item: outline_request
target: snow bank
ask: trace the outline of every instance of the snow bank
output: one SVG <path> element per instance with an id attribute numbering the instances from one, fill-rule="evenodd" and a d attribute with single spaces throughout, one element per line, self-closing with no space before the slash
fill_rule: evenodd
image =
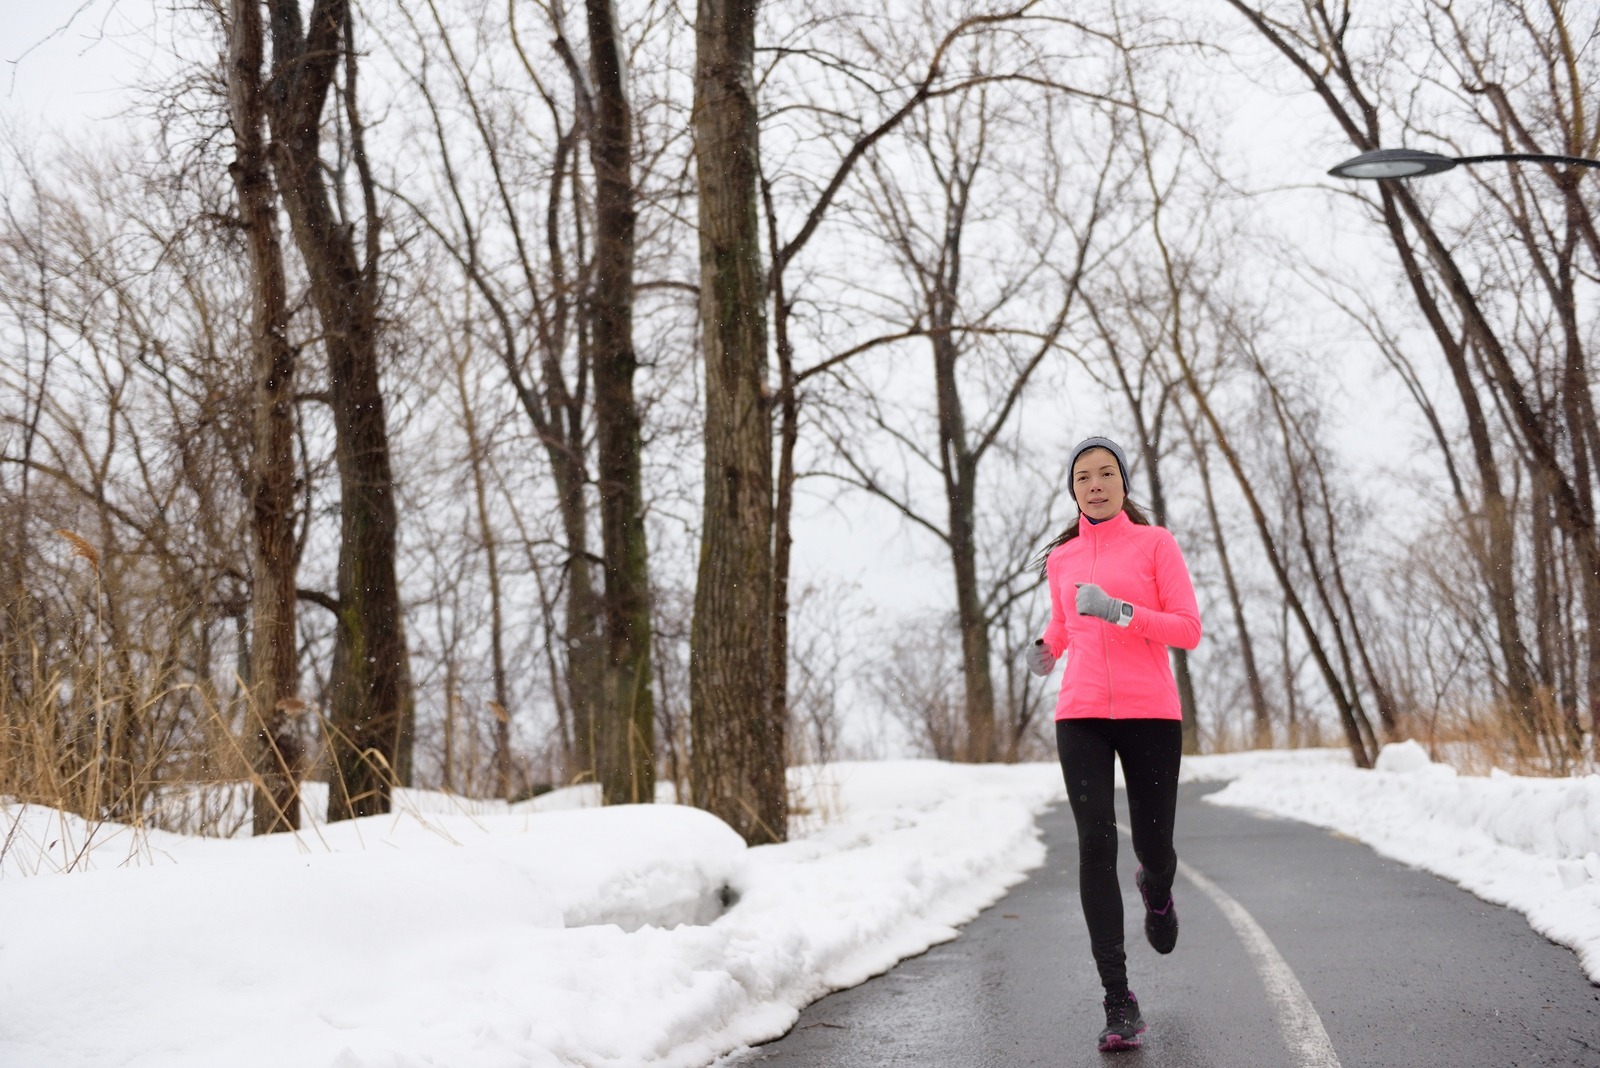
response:
<path id="1" fill-rule="evenodd" d="M 670 804 L 594 809 L 592 790 L 561 791 L 511 807 L 406 791 L 393 815 L 327 825 L 313 821 L 300 834 L 222 839 L 96 826 L 38 807 L 0 807 L 0 1058 L 5 1068 L 281 1068 L 551 1068 L 561 1066 L 693 1068 L 787 1031 L 804 1005 L 946 939 L 1044 859 L 1034 817 L 1063 793 L 1056 765 L 970 766 L 910 761 L 793 769 L 793 841 L 752 849 L 709 814 Z M 1185 759 L 1185 781 L 1232 781 L 1210 798 L 1333 828 L 1528 914 L 1538 931 L 1577 948 L 1591 977 L 1600 980 L 1600 779 L 1461 778 L 1410 743 L 1384 748 L 1377 771 L 1356 771 L 1341 750 L 1229 754 Z M 214 811 L 239 799 L 200 799 Z"/>
<path id="2" fill-rule="evenodd" d="M 1328 763 L 1309 776 L 1304 765 L 1250 759 L 1254 754 L 1240 754 L 1233 782 L 1206 800 L 1297 819 L 1354 837 L 1382 854 L 1445 877 L 1482 898 L 1523 912 L 1536 932 L 1575 949 L 1590 980 L 1600 983 L 1600 775 L 1563 779 L 1516 777 L 1497 771 L 1486 778 L 1462 777 L 1446 765 L 1432 763 L 1420 743 L 1408 741 L 1384 746 L 1372 771 Z"/>
<path id="3" fill-rule="evenodd" d="M 45 809 L 0 809 L 0 832 L 11 831 L 0 879 L 0 1058 L 7 1068 L 95 1066 L 322 1066 L 354 1068 L 702 1065 L 730 1050 L 781 1035 L 807 1003 L 945 939 L 1044 858 L 1032 817 L 1062 792 L 1053 766 L 979 767 L 903 762 L 795 770 L 795 793 L 808 801 L 795 842 L 749 850 L 725 824 L 698 810 L 669 805 L 566 809 L 570 795 L 472 814 L 437 798 L 396 813 L 263 838 L 207 839 L 86 824 Z"/>
<path id="4" fill-rule="evenodd" d="M 1301 776 L 1321 774 L 1322 769 L 1349 769 L 1353 767 L 1349 750 L 1341 748 L 1259 750 L 1183 757 L 1180 769 L 1180 782 L 1227 783 L 1247 774 L 1274 770 Z"/>

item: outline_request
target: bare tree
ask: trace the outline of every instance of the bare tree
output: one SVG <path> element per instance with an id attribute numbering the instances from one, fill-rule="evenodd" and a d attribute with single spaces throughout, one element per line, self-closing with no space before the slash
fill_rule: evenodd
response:
<path id="1" fill-rule="evenodd" d="M 267 0 L 272 47 L 272 72 L 267 95 L 274 172 L 322 327 L 328 362 L 328 393 L 336 433 L 341 525 L 330 742 L 338 781 L 330 792 L 329 819 L 341 819 L 389 811 L 391 783 L 408 780 L 414 707 L 396 564 L 397 519 L 384 394 L 380 380 L 380 221 L 357 100 L 357 65 L 348 0 L 317 0 L 303 23 L 299 0 Z M 364 248 L 357 252 L 354 223 L 339 217 L 320 150 L 326 103 L 342 64 L 342 111 L 362 199 Z"/>
<path id="2" fill-rule="evenodd" d="M 1248 620 L 1240 581 L 1237 577 L 1217 506 L 1215 484 L 1212 477 L 1209 448 L 1188 408 L 1178 404 L 1177 409 L 1200 481 L 1209 530 L 1237 636 L 1236 642 L 1249 698 L 1253 724 L 1252 741 L 1256 748 L 1271 748 L 1273 740 L 1271 726 L 1272 718 L 1250 625 Z"/>
<path id="3" fill-rule="evenodd" d="M 635 148 L 632 109 L 626 84 L 626 59 L 613 0 L 586 0 L 591 76 L 594 83 L 594 118 L 588 144 L 596 178 L 594 283 L 589 299 L 592 327 L 606 633 L 608 652 L 605 717 L 597 753 L 602 796 L 607 803 L 653 801 L 655 780 L 654 716 L 651 671 L 651 603 L 643 497 L 640 417 L 633 392 L 637 363 L 633 339 L 635 218 L 632 158 Z"/>
<path id="4" fill-rule="evenodd" d="M 879 664 L 869 683 L 881 706 L 906 731 L 915 752 L 934 759 L 950 761 L 960 760 L 965 747 L 966 719 L 962 706 L 961 665 L 950 653 L 957 643 L 947 627 L 898 634 L 888 645 L 888 658 Z"/>
<path id="5" fill-rule="evenodd" d="M 488 588 L 492 700 L 488 703 L 495 721 L 493 762 L 496 795 L 509 800 L 513 793 L 511 741 L 511 707 L 505 645 L 505 613 L 499 542 L 489 504 L 488 468 L 490 446 L 479 427 L 467 378 L 470 361 L 469 353 L 463 351 L 456 360 L 456 387 L 461 400 L 462 418 L 467 439 L 468 463 L 471 470 L 475 517 L 486 570 L 485 580 Z M 452 701 L 447 715 L 454 711 L 454 689 L 447 686 L 447 700 Z"/>
<path id="6" fill-rule="evenodd" d="M 682 244 L 681 202 L 689 193 L 688 181 L 670 171 L 688 140 L 678 122 L 681 102 L 650 95 L 665 76 L 655 49 L 671 53 L 673 24 L 644 9 L 641 22 L 661 35 L 630 41 L 636 32 L 605 5 L 586 9 L 586 32 L 569 33 L 563 4 L 535 11 L 531 23 L 550 36 L 550 59 L 533 50 L 527 15 L 482 8 L 464 23 L 437 3 L 399 5 L 409 31 L 389 42 L 423 101 L 436 189 L 431 196 L 412 182 L 395 191 L 427 232 L 457 263 L 471 294 L 472 314 L 461 297 L 455 321 L 495 355 L 550 469 L 564 538 L 559 569 L 539 591 L 539 610 L 562 631 L 547 659 L 561 686 L 557 712 L 570 780 L 596 778 L 608 801 L 647 800 L 653 794 L 654 738 L 648 647 L 627 636 L 647 633 L 652 598 L 645 531 L 647 489 L 657 501 L 671 492 L 644 479 L 644 424 L 652 405 L 668 415 L 650 429 L 655 441 L 689 435 L 677 396 L 636 395 L 634 381 L 643 363 L 657 390 L 684 362 L 653 343 L 688 309 L 680 294 L 697 288 L 673 276 L 687 265 L 673 250 Z M 635 348 L 634 306 L 639 292 L 649 293 L 651 359 L 641 362 Z M 641 244 L 646 267 L 660 275 L 636 282 Z M 643 93 L 643 123 L 635 117 L 634 92 Z M 629 681 L 607 667 L 614 653 Z M 646 51 L 644 70 L 629 67 Z"/>
<path id="7" fill-rule="evenodd" d="M 1097 254 L 1097 233 L 1117 158 L 1114 145 L 1098 153 L 1066 218 L 1052 214 L 1049 195 L 1013 202 L 1006 189 L 1030 189 L 1037 183 L 1005 154 L 1013 132 L 1042 124 L 1047 131 L 1028 149 L 1053 163 L 1052 108 L 1008 115 L 983 84 L 937 101 L 906 124 L 906 142 L 926 179 L 926 190 L 898 178 L 902 160 L 873 157 L 875 227 L 908 286 L 901 320 L 891 322 L 884 333 L 927 337 L 931 349 L 933 409 L 927 425 L 906 429 L 893 416 L 899 405 L 869 402 L 869 419 L 936 477 L 943 491 L 938 515 L 916 501 L 910 483 L 895 484 L 864 457 L 859 434 L 836 433 L 832 442 L 848 470 L 844 480 L 886 501 L 941 542 L 951 563 L 965 698 L 964 759 L 989 762 L 1016 748 L 997 731 L 991 633 L 1022 554 L 992 582 L 979 572 L 985 536 L 980 527 L 979 491 L 985 458 L 1008 453 L 1008 438 L 1033 378 L 1057 348 L 1074 313 L 1086 269 Z M 997 217 L 1005 217 L 1018 232 L 1036 235 L 1008 260 L 986 253 L 981 276 L 968 279 L 965 258 L 970 243 L 981 243 Z"/>
<path id="8" fill-rule="evenodd" d="M 253 384 L 250 483 L 252 542 L 250 702 L 259 723 L 254 760 L 257 782 L 253 806 L 255 834 L 298 829 L 300 822 L 298 783 L 304 752 L 294 720 L 304 703 L 299 699 L 295 609 L 297 572 L 294 378 L 296 353 L 289 336 L 288 288 L 278 230 L 278 198 L 272 183 L 265 142 L 266 105 L 261 79 L 265 45 L 259 0 L 229 0 L 227 75 L 230 123 L 234 134 L 235 160 L 230 168 L 249 255 Z"/>
<path id="9" fill-rule="evenodd" d="M 1596 257 L 1593 217 L 1577 171 L 1544 166 L 1539 173 L 1478 176 L 1483 211 L 1510 225 L 1517 255 L 1501 257 L 1500 228 L 1471 223 L 1450 235 L 1445 218 L 1406 184 L 1383 183 L 1372 206 L 1399 259 L 1416 306 L 1437 342 L 1466 421 L 1478 499 L 1465 520 L 1482 533 L 1479 555 L 1498 634 L 1504 704 L 1531 725 L 1552 677 L 1536 678 L 1518 619 L 1514 504 L 1504 490 L 1508 456 L 1515 456 L 1548 498 L 1551 516 L 1579 565 L 1578 593 L 1588 620 L 1588 701 L 1593 719 L 1597 681 L 1594 615 L 1600 603 L 1600 549 L 1594 522 L 1594 410 L 1577 324 L 1578 253 Z M 1515 4 L 1482 19 L 1449 4 L 1420 3 L 1407 10 L 1421 17 L 1388 33 L 1348 35 L 1353 13 L 1315 0 L 1289 18 L 1239 0 L 1229 1 L 1315 92 L 1342 133 L 1361 151 L 1380 147 L 1383 128 L 1458 137 L 1477 131 L 1497 138 L 1503 151 L 1582 155 L 1593 147 L 1594 133 L 1569 117 L 1583 112 L 1594 82 L 1593 70 L 1578 60 L 1568 11 Z M 1392 95 L 1385 72 L 1405 69 L 1407 84 L 1418 81 L 1405 50 L 1414 44 L 1421 58 L 1424 91 Z M 1523 296 L 1501 309 L 1494 288 L 1478 282 L 1510 274 L 1537 281 L 1534 286 L 1513 285 Z M 1557 195 L 1561 212 L 1544 213 L 1538 181 Z M 1394 42 L 1395 48 L 1356 53 L 1356 42 Z M 1494 418 L 1499 417 L 1512 442 L 1496 441 Z"/>
<path id="10" fill-rule="evenodd" d="M 772 639 L 773 527 L 772 418 L 767 381 L 766 275 L 761 265 L 757 104 L 753 71 L 757 0 L 700 0 L 697 10 L 694 121 L 699 192 L 700 284 L 705 373 L 704 469 L 702 538 L 691 644 L 691 717 L 694 803 L 724 819 L 751 844 L 785 840 L 787 833 L 784 721 L 772 716 Z"/>
<path id="11" fill-rule="evenodd" d="M 212 228 L 192 224 L 200 214 L 215 214 L 226 193 L 148 177 L 121 161 L 71 153 L 59 162 L 66 179 L 7 189 L 0 233 L 0 302 L 7 334 L 36 352 L 47 334 L 53 387 L 46 393 L 0 389 L 0 469 L 31 477 L 0 484 L 0 515 L 8 542 L 30 545 L 0 640 L 6 751 L 0 758 L 5 792 L 70 809 L 92 820 L 164 821 L 160 802 L 167 784 L 248 773 L 230 718 L 239 710 L 232 678 L 248 674 L 248 644 L 241 659 L 228 635 L 248 621 L 248 524 L 239 494 L 249 460 L 247 337 L 238 328 L 249 300 L 229 256 L 218 256 Z M 0 377 L 9 385 L 39 372 L 27 360 L 19 368 L 10 350 L 0 360 Z M 57 553 L 15 524 L 47 515 Z"/>
<path id="12" fill-rule="evenodd" d="M 788 627 L 797 449 L 799 438 L 804 385 L 850 360 L 910 335 L 901 331 L 829 353 L 809 366 L 797 366 L 796 331 L 790 326 L 803 289 L 790 275 L 831 214 L 837 214 L 838 199 L 860 165 L 881 142 L 935 100 L 1015 76 L 1005 70 L 948 72 L 952 57 L 968 39 L 997 31 L 1014 30 L 1038 4 L 1033 0 L 1012 10 L 963 16 L 948 31 L 932 35 L 926 63 L 907 91 L 900 85 L 920 58 L 920 47 L 909 51 L 904 70 L 884 71 L 870 63 L 850 64 L 831 47 L 785 42 L 768 49 L 778 58 L 762 77 L 763 86 L 774 80 L 778 67 L 787 60 L 814 63 L 825 78 L 842 70 L 851 81 L 874 86 L 870 96 L 884 111 L 882 119 L 871 123 L 854 114 L 844 132 L 828 128 L 821 136 L 843 145 L 837 162 L 819 183 L 810 175 L 795 175 L 805 194 L 792 235 L 785 237 L 776 185 L 786 176 L 764 172 L 760 185 L 771 256 L 769 271 L 774 345 L 778 375 L 774 405 L 778 414 L 778 453 L 774 509 L 774 584 L 772 600 L 773 717 L 788 719 L 790 649 Z M 805 101 L 775 103 L 774 112 L 809 111 L 832 121 L 838 118 L 836 110 Z M 894 54 L 893 46 L 869 51 L 872 61 Z M 832 20 L 802 20 L 803 31 Z"/>
<path id="13" fill-rule="evenodd" d="M 1098 342 L 1097 355 L 1083 358 L 1084 369 L 1108 395 L 1121 395 L 1132 423 L 1134 447 L 1140 458 L 1139 468 L 1149 489 L 1149 505 L 1154 523 L 1167 527 L 1172 522 L 1163 466 L 1165 434 L 1180 386 L 1166 364 L 1165 352 L 1184 344 L 1181 309 L 1164 287 L 1146 285 L 1144 265 L 1135 261 L 1119 270 L 1112 267 L 1097 273 L 1103 292 L 1086 297 L 1084 302 Z M 1200 721 L 1187 650 L 1172 648 L 1171 658 L 1183 716 L 1184 752 L 1199 752 Z"/>

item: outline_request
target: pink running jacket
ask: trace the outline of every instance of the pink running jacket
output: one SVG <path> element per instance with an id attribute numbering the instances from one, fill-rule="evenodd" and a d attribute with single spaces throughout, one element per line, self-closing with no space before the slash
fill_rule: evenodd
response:
<path id="1" fill-rule="evenodd" d="M 1175 538 L 1164 527 L 1137 525 L 1121 512 L 1097 525 L 1081 519 L 1080 535 L 1051 551 L 1045 571 L 1051 598 L 1051 618 L 1042 638 L 1053 656 L 1067 658 L 1054 718 L 1183 718 L 1167 647 L 1195 649 L 1203 632 L 1191 579 Z M 1126 628 L 1075 611 L 1077 583 L 1097 583 L 1109 595 L 1135 606 Z"/>

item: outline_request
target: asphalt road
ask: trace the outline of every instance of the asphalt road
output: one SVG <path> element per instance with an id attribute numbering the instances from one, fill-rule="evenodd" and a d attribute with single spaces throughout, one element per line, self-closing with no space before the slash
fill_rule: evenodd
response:
<path id="1" fill-rule="evenodd" d="M 1177 951 L 1161 958 L 1144 942 L 1131 848 L 1124 834 L 1119 855 L 1128 925 L 1129 975 L 1149 1027 L 1140 1051 L 1100 1055 L 1094 1043 L 1104 1020 L 1076 887 L 1076 836 L 1064 803 L 1041 818 L 1048 854 L 1044 866 L 964 929 L 961 936 L 854 988 L 810 1005 L 786 1038 L 724 1061 L 726 1068 L 860 1068 L 913 1065 L 935 1068 L 1066 1068 L 1110 1062 L 1129 1068 L 1376 1068 L 1426 1066 L 1600 1066 L 1600 989 L 1588 983 L 1573 953 L 1534 934 L 1521 915 L 1483 902 L 1446 881 L 1380 857 L 1358 843 L 1306 825 L 1200 802 L 1209 786 L 1186 786 L 1181 791 L 1176 844 L 1184 867 L 1174 888 L 1182 925 Z"/>

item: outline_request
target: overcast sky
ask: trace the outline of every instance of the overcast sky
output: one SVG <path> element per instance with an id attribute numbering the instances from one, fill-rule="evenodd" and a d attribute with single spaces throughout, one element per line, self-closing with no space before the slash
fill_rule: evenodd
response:
<path id="1" fill-rule="evenodd" d="M 154 51 L 158 21 L 152 0 L 0 0 L 0 26 L 5 26 L 0 45 L 0 114 L 7 125 L 26 134 L 115 119 L 128 105 L 127 88 L 136 83 Z"/>

